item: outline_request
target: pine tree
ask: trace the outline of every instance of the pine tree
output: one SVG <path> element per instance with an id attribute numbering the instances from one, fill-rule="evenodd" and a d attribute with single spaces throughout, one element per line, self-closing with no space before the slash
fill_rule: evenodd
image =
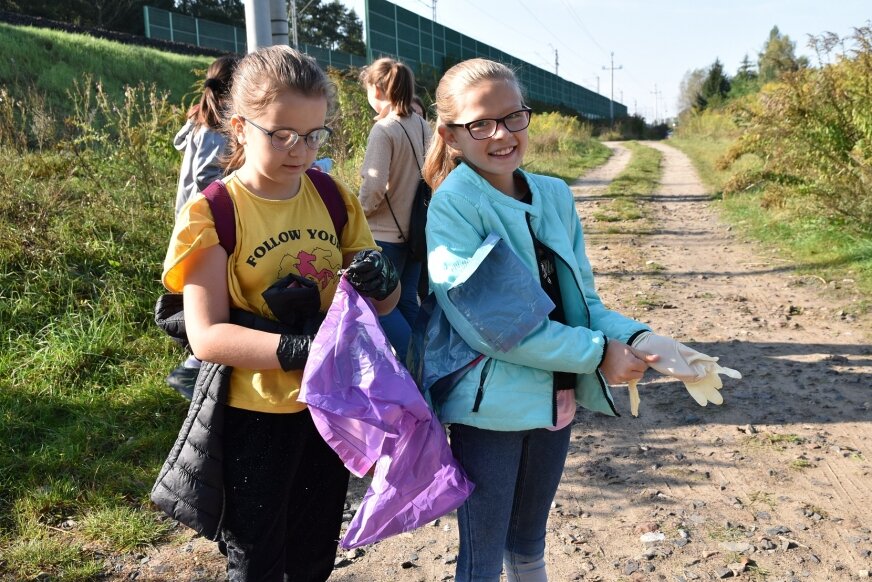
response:
<path id="1" fill-rule="evenodd" d="M 730 91 L 731 84 L 729 79 L 724 72 L 722 64 L 718 58 L 709 69 L 706 77 L 701 86 L 696 105 L 696 109 L 699 110 L 722 103 Z"/>

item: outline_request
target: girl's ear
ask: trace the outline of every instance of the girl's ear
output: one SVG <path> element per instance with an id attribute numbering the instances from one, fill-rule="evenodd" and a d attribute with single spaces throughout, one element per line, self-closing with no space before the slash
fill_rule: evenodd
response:
<path id="1" fill-rule="evenodd" d="M 447 126 L 443 124 L 439 124 L 437 127 L 437 131 L 440 136 L 445 143 L 449 146 L 458 150 L 462 149 L 457 145 L 457 140 L 453 130 Z"/>
<path id="2" fill-rule="evenodd" d="M 233 114 L 230 119 L 230 125 L 232 137 L 236 139 L 237 143 L 244 144 L 244 122 L 238 114 Z"/>

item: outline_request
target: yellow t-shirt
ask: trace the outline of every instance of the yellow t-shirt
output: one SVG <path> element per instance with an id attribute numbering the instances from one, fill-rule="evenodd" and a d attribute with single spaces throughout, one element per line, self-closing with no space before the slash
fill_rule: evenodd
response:
<path id="1" fill-rule="evenodd" d="M 319 284 L 322 311 L 326 311 L 332 301 L 338 283 L 343 254 L 376 247 L 357 197 L 351 195 L 344 184 L 336 182 L 348 212 L 348 220 L 338 241 L 330 215 L 309 177 L 303 176 L 299 193 L 291 199 L 278 201 L 261 198 L 251 192 L 233 174 L 223 180 L 235 207 L 236 234 L 237 240 L 235 250 L 228 260 L 227 272 L 231 306 L 274 319 L 261 294 L 274 282 L 290 273 L 301 275 Z M 298 412 L 306 407 L 297 401 L 303 370 L 256 370 L 234 368 L 231 378 L 228 406 L 262 412 Z M 179 213 L 164 263 L 163 284 L 171 292 L 182 292 L 192 252 L 219 244 L 208 200 L 199 194 L 192 197 Z"/>

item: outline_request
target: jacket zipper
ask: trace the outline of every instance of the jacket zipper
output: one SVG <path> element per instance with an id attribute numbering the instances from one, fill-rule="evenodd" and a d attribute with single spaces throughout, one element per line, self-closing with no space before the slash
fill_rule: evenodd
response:
<path id="1" fill-rule="evenodd" d="M 480 376 L 480 380 L 473 406 L 472 412 L 478 412 L 484 393 L 484 387 L 491 364 L 492 366 L 493 358 L 488 358 L 482 368 Z"/>
<path id="2" fill-rule="evenodd" d="M 595 374 L 600 386 L 602 394 L 615 416 L 620 416 L 608 394 L 606 387 L 607 383 L 599 369 L 595 369 Z M 588 321 L 589 326 L 591 322 L 591 316 L 589 308 L 584 297 L 583 291 L 577 279 L 573 273 L 573 280 L 579 292 L 582 303 L 587 313 Z M 551 251 L 556 258 L 566 265 L 572 275 L 572 268 L 566 260 L 552 249 L 540 241 L 540 243 Z M 531 221 L 530 214 L 525 215 L 531 236 L 535 237 Z M 554 392 L 554 409 L 556 412 L 556 389 Z"/>

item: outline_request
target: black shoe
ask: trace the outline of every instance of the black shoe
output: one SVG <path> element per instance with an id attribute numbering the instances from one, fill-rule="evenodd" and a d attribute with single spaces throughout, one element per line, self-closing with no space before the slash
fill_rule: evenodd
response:
<path id="1" fill-rule="evenodd" d="M 188 400 L 192 400 L 194 390 L 197 377 L 199 373 L 199 368 L 195 368 L 187 367 L 182 364 L 177 367 L 170 373 L 166 379 L 167 384 Z"/>

